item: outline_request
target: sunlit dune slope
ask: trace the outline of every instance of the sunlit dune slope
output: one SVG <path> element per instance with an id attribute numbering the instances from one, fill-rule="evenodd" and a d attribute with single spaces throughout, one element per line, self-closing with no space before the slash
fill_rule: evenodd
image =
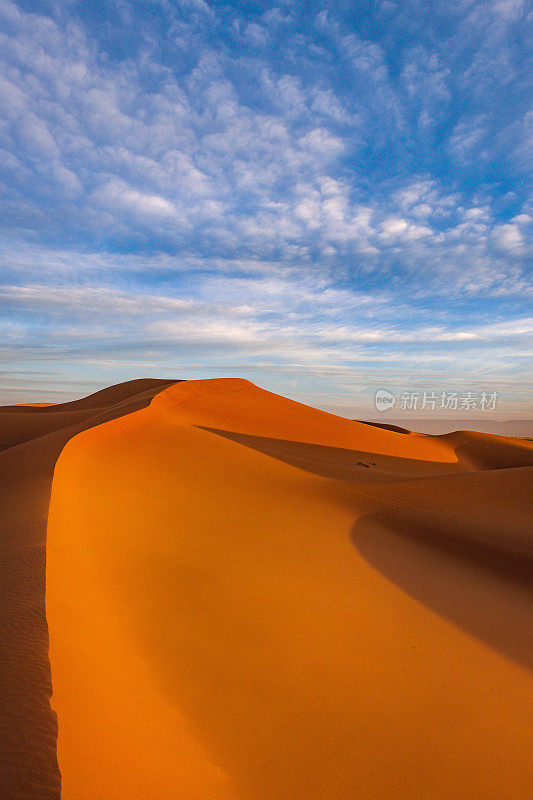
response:
<path id="1" fill-rule="evenodd" d="M 504 468 L 478 470 L 470 455 L 458 453 L 456 440 L 407 434 L 344 420 L 263 391 L 245 381 L 215 380 L 178 383 L 157 394 L 148 408 L 88 430 L 69 441 L 56 465 L 48 525 L 47 608 L 54 693 L 51 701 L 59 720 L 58 754 L 65 800 L 118 800 L 154 797 L 184 800 L 392 800 L 418 798 L 524 800 L 531 795 L 531 686 L 525 638 L 532 607 L 524 574 L 504 566 L 529 553 L 527 495 L 532 469 L 508 465 L 507 443 L 492 437 L 493 463 Z M 525 487 L 520 497 L 513 496 L 513 475 Z"/>
<path id="2" fill-rule="evenodd" d="M 70 437 L 91 426 L 144 407 L 156 393 L 168 385 L 169 381 L 147 380 L 129 382 L 107 389 L 105 394 L 72 403 L 50 406 L 0 407 L 0 678 L 1 692 L 0 715 L 0 796 L 9 800 L 58 800 L 60 792 L 60 779 L 56 756 L 57 723 L 50 707 L 51 683 L 48 656 L 48 636 L 45 617 L 45 551 L 47 514 L 54 466 L 61 450 Z"/>
<path id="3" fill-rule="evenodd" d="M 222 381 L 189 381 L 171 387 L 157 399 L 157 408 L 190 424 L 215 428 L 232 432 L 320 445 L 325 445 L 407 458 L 447 463 L 457 463 L 453 445 L 438 438 L 410 433 L 406 436 L 393 431 L 378 428 L 327 413 L 263 390 L 246 380 L 224 379 Z"/>

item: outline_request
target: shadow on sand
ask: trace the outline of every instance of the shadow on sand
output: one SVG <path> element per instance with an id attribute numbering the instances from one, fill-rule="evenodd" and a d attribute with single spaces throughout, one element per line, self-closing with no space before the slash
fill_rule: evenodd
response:
<path id="1" fill-rule="evenodd" d="M 437 531 L 418 530 L 406 523 L 392 524 L 386 513 L 376 513 L 359 518 L 351 532 L 351 540 L 358 551 L 367 562 L 406 593 L 455 625 L 497 651 L 525 667 L 533 668 L 533 595 L 531 581 L 531 563 L 520 556 L 473 542 L 467 542 L 452 533 Z"/>
<path id="2" fill-rule="evenodd" d="M 457 462 L 431 462 L 380 454 L 364 451 L 253 435 L 207 427 L 199 426 L 204 430 L 231 440 L 295 467 L 322 477 L 348 481 L 380 481 L 405 479 L 456 472 L 458 468 Z"/>

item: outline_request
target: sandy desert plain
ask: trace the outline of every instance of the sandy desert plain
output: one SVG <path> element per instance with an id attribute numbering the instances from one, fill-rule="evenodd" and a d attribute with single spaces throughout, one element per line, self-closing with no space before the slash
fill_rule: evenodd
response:
<path id="1" fill-rule="evenodd" d="M 1 786 L 5 800 L 171 800 L 525 800 L 533 795 L 532 598 L 533 442 L 465 431 L 433 436 L 348 420 L 272 394 L 243 379 L 176 381 L 143 380 L 119 384 L 77 401 L 55 405 L 4 406 L 0 410 L 1 554 Z"/>

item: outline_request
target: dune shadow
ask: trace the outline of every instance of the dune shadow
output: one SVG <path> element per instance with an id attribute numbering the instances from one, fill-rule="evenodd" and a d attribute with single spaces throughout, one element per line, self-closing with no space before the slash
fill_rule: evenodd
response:
<path id="1" fill-rule="evenodd" d="M 367 421 L 358 419 L 359 420 L 353 420 L 359 423 L 373 427 L 403 434 L 408 435 L 412 433 L 409 429 L 392 424 Z"/>
<path id="2" fill-rule="evenodd" d="M 387 513 L 378 512 L 360 517 L 350 532 L 352 543 L 367 562 L 403 591 L 468 634 L 524 667 L 533 668 L 533 596 L 531 578 L 531 560 L 513 553 L 467 541 L 451 532 L 420 530 L 405 521 L 392 520 Z"/>
<path id="3" fill-rule="evenodd" d="M 203 426 L 198 426 L 202 429 L 230 440 L 305 471 L 323 477 L 346 481 L 382 481 L 436 474 L 447 472 L 456 471 L 457 464 L 453 463 L 425 461 L 375 453 L 366 451 L 273 438 L 247 434 Z"/>

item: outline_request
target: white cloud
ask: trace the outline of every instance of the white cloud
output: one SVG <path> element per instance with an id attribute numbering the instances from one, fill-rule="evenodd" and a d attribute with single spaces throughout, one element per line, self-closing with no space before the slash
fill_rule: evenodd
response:
<path id="1" fill-rule="evenodd" d="M 396 217 L 391 217 L 382 222 L 382 237 L 386 239 L 414 240 L 432 235 L 432 229 L 412 223 L 404 219 Z"/>
<path id="2" fill-rule="evenodd" d="M 256 23 L 249 23 L 245 29 L 244 34 L 248 41 L 255 47 L 263 47 L 266 43 L 268 36 L 268 30 L 263 26 Z"/>
<path id="3" fill-rule="evenodd" d="M 518 225 L 514 224 L 503 224 L 495 227 L 492 234 L 496 244 L 499 249 L 512 254 L 516 254 L 520 255 L 524 249 L 524 239 Z"/>
<path id="4" fill-rule="evenodd" d="M 453 156 L 461 161 L 468 162 L 475 158 L 479 158 L 483 153 L 482 143 L 487 135 L 487 117 L 484 115 L 479 115 L 472 119 L 460 122 L 455 128 L 449 140 L 449 148 Z"/>
<path id="5" fill-rule="evenodd" d="M 180 216 L 177 209 L 170 201 L 158 195 L 143 193 L 138 191 L 119 179 L 113 179 L 93 193 L 94 199 L 106 207 L 112 212 L 117 209 L 133 212 L 137 217 L 150 219 L 155 218 L 170 219 L 184 223 L 184 218 Z"/>

